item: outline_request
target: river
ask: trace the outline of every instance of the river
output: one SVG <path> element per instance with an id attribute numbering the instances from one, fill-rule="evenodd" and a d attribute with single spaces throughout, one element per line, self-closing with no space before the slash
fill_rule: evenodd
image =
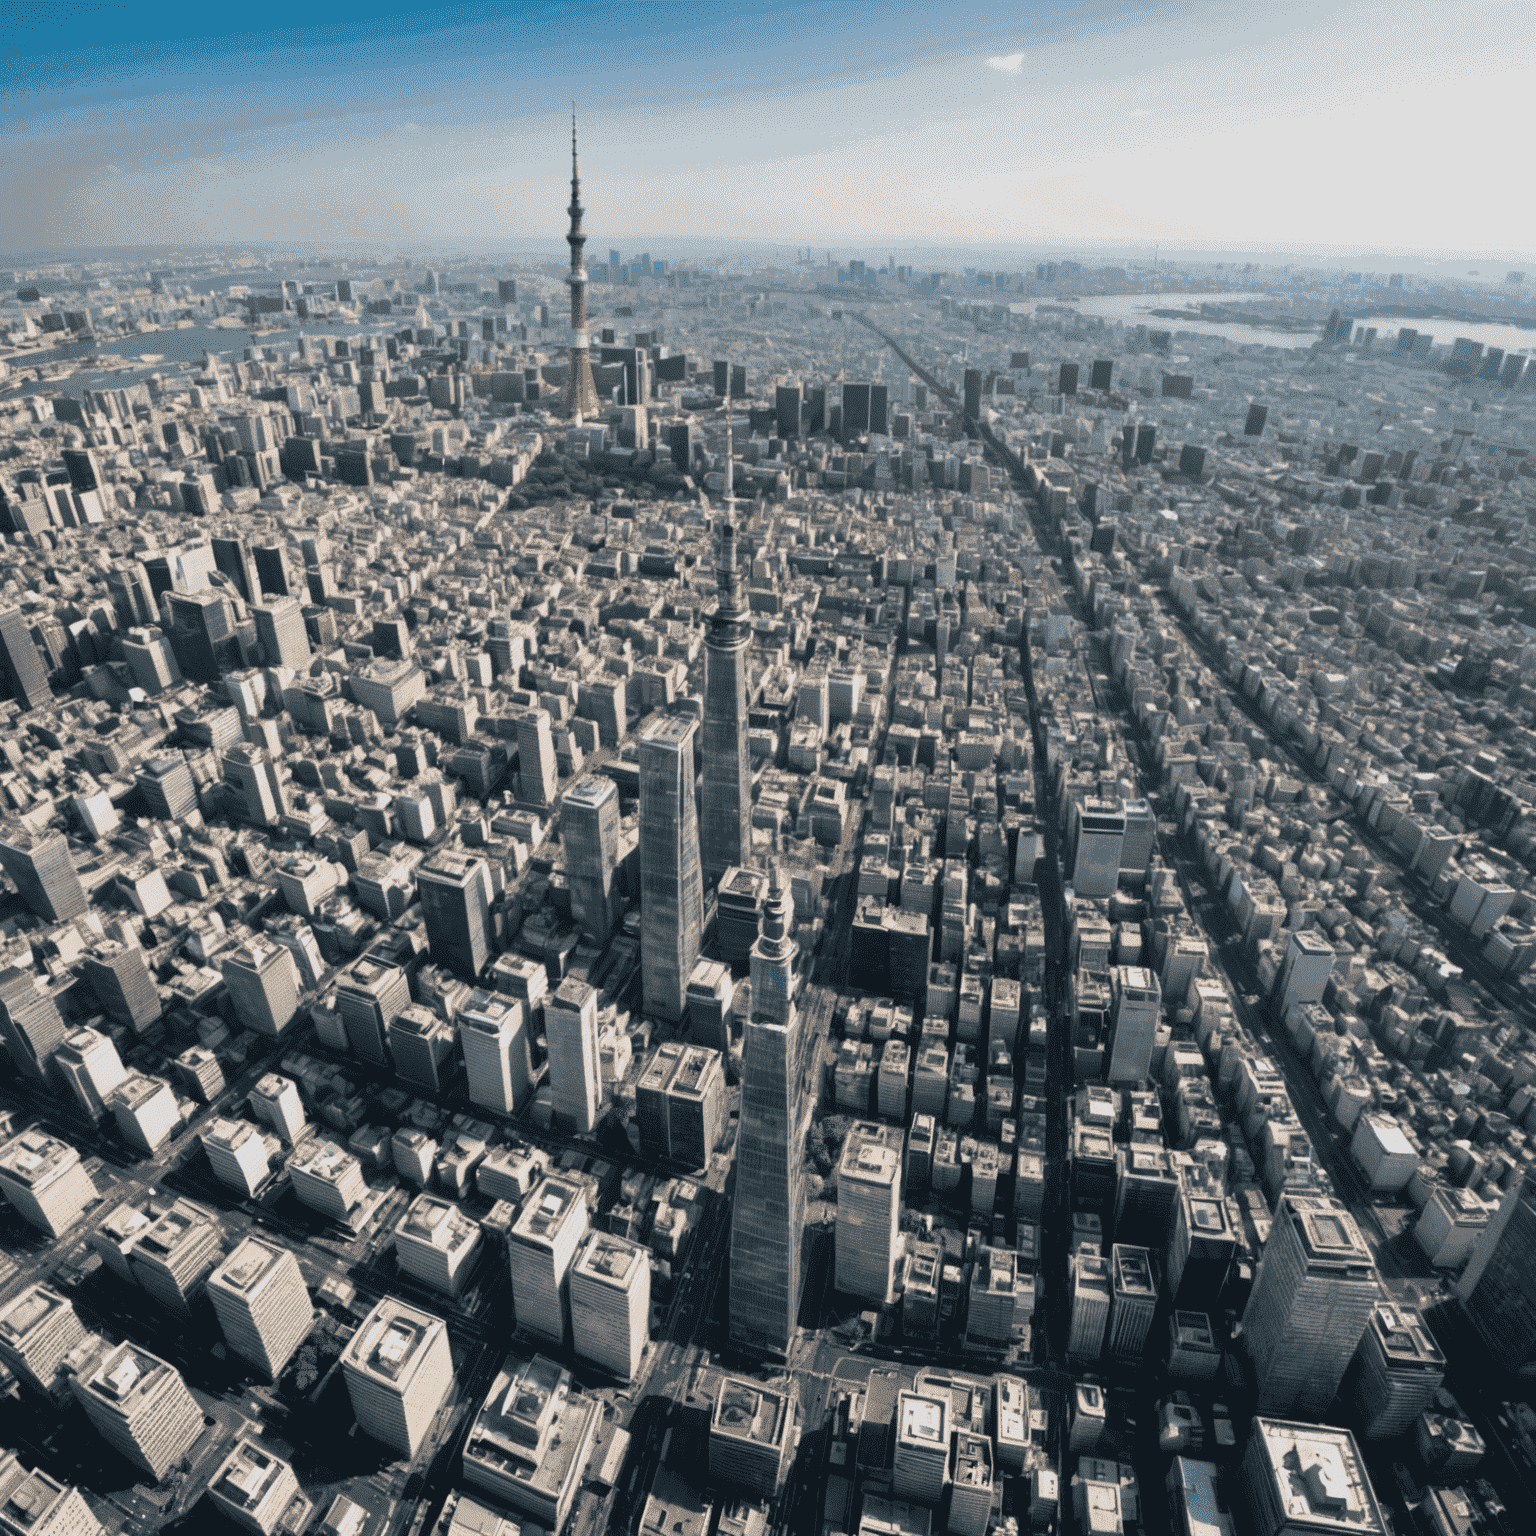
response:
<path id="1" fill-rule="evenodd" d="M 1208 303 L 1240 303 L 1268 297 L 1261 293 L 1208 293 L 1166 292 L 1159 293 L 1088 296 L 1062 301 L 1079 312 L 1130 325 L 1145 324 L 1151 329 L 1182 330 L 1225 339 L 1236 345 L 1258 344 L 1297 349 L 1309 348 L 1321 334 L 1322 324 L 1301 332 L 1199 319 L 1172 319 L 1151 313 L 1156 309 L 1176 309 Z M 1461 336 L 1508 352 L 1536 353 L 1536 330 L 1499 322 L 1467 323 L 1442 315 L 1418 319 L 1379 316 L 1359 319 L 1356 324 L 1376 327 L 1379 346 L 1402 326 L 1433 334 L 1437 348 Z"/>

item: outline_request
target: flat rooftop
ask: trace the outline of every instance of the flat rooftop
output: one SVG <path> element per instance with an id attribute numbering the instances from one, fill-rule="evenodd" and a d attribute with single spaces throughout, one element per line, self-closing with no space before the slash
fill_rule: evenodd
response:
<path id="1" fill-rule="evenodd" d="M 402 1388 L 418 1364 L 432 1338 L 446 1327 L 442 1320 L 392 1298 L 385 1298 L 370 1313 L 351 1340 L 343 1357 L 345 1362 L 379 1379 Z"/>
<path id="2" fill-rule="evenodd" d="M 549 1177 L 539 1184 L 525 1203 L 511 1230 L 511 1236 L 536 1244 L 550 1244 L 575 1205 L 583 1200 L 582 1186 L 556 1177 Z"/>
<path id="3" fill-rule="evenodd" d="M 711 1431 L 771 1448 L 781 1445 L 788 1428 L 788 1400 L 780 1393 L 754 1382 L 728 1377 L 722 1379 L 712 1418 Z"/>
<path id="4" fill-rule="evenodd" d="M 1307 1529 L 1323 1533 L 1352 1533 L 1356 1536 L 1386 1536 L 1387 1529 L 1352 1434 L 1345 1429 L 1259 1417 L 1254 1418 L 1251 1434 L 1259 1457 L 1268 1463 L 1282 1509 L 1290 1521 L 1305 1522 Z"/>
<path id="5" fill-rule="evenodd" d="M 23 1131 L 0 1150 L 0 1174 L 25 1188 L 34 1188 L 47 1183 L 80 1159 L 76 1149 L 68 1143 L 36 1130 Z"/>

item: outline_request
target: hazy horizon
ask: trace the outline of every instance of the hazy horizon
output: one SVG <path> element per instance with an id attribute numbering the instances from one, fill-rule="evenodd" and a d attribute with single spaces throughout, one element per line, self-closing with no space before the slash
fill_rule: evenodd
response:
<path id="1" fill-rule="evenodd" d="M 558 247 L 568 195 L 570 97 L 578 99 L 586 225 L 593 245 L 755 245 L 771 229 L 780 248 L 988 251 L 1153 250 L 1322 259 L 1524 262 L 1536 255 L 1536 213 L 1509 170 L 1536 54 L 1526 0 L 1477 0 L 1457 8 L 1350 0 L 1321 17 L 1314 6 L 1098 0 L 1064 9 L 1031 1 L 997 15 L 947 0 L 870 9 L 791 1 L 772 12 L 686 7 L 671 0 L 620 8 L 554 0 L 421 11 L 408 7 L 330 7 L 324 26 L 287 0 L 261 8 L 266 30 L 250 31 L 250 15 L 66 1 L 9 6 L 2 16 L 7 122 L 0 143 L 0 245 L 18 253 L 102 248 L 325 243 Z"/>

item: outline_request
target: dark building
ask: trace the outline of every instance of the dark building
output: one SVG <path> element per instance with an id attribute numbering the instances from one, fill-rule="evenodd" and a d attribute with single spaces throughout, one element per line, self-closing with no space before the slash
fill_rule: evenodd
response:
<path id="1" fill-rule="evenodd" d="M 967 419 L 974 421 L 979 419 L 981 410 L 982 390 L 982 371 L 975 369 L 966 369 L 964 376 L 964 414 Z"/>
<path id="2" fill-rule="evenodd" d="M 1259 436 L 1263 433 L 1267 419 L 1267 407 L 1259 404 L 1252 404 L 1249 409 L 1243 433 L 1248 436 Z"/>
<path id="3" fill-rule="evenodd" d="M 844 442 L 852 441 L 865 435 L 869 430 L 869 384 L 845 384 L 842 389 L 842 438 Z"/>
<path id="4" fill-rule="evenodd" d="M 780 385 L 775 390 L 775 414 L 777 435 L 786 441 L 795 441 L 799 437 L 801 406 L 801 389 L 799 385 Z"/>
<path id="5" fill-rule="evenodd" d="M 46 668 L 18 607 L 12 605 L 0 609 L 0 671 L 8 692 L 26 710 L 37 708 L 51 700 L 52 696 Z"/>
<path id="6" fill-rule="evenodd" d="M 886 385 L 876 383 L 870 385 L 869 406 L 869 430 L 871 434 L 888 435 L 888 390 Z"/>
<path id="7" fill-rule="evenodd" d="M 232 608 L 227 597 L 206 589 L 200 593 L 171 593 L 172 645 L 184 676 L 194 681 L 213 682 L 240 666 L 241 661 Z"/>
<path id="8" fill-rule="evenodd" d="M 1064 396 L 1075 396 L 1078 382 L 1079 368 L 1076 363 L 1063 362 L 1060 367 L 1058 386 L 1058 393 Z"/>
<path id="9" fill-rule="evenodd" d="M 1108 392 L 1112 387 L 1113 360 L 1096 360 L 1092 365 L 1090 386 L 1093 390 Z"/>

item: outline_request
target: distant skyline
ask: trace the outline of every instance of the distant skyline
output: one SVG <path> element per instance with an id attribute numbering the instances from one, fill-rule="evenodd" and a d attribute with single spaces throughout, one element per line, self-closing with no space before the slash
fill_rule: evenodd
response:
<path id="1" fill-rule="evenodd" d="M 256 241 L 555 243 L 564 224 L 570 97 L 577 99 L 590 251 L 637 242 L 973 248 L 1090 245 L 1301 252 L 1350 250 L 1519 262 L 1536 254 L 1527 108 L 1536 50 L 1529 0 L 1268 5 L 1120 0 L 988 9 L 941 0 L 870 7 L 788 0 L 768 12 L 656 0 L 641 6 L 550 0 L 426 10 L 391 5 L 302 7 L 285 0 L 240 11 L 90 0 L 9 0 L 0 14 L 0 247 L 11 250 Z"/>

